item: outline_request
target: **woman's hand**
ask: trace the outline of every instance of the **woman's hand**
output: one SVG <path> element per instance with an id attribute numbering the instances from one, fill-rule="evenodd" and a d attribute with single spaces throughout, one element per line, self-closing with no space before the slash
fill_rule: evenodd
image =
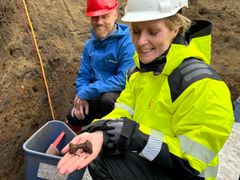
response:
<path id="1" fill-rule="evenodd" d="M 97 132 L 89 133 L 83 133 L 75 137 L 71 142 L 71 143 L 78 144 L 83 143 L 87 140 L 89 140 L 92 144 L 92 148 L 93 152 L 91 154 L 84 152 L 80 149 L 77 151 L 75 155 L 69 153 L 69 145 L 65 146 L 61 152 L 63 153 L 61 154 L 65 154 L 61 159 L 58 164 L 57 169 L 58 167 L 59 174 L 68 174 L 73 172 L 73 171 L 81 169 L 91 163 L 99 154 L 101 150 L 103 142 L 103 132 L 101 131 L 95 131 Z"/>

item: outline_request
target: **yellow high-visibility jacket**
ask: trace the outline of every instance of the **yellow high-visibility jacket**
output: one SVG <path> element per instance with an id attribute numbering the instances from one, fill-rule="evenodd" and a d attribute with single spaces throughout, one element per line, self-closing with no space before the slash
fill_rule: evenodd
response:
<path id="1" fill-rule="evenodd" d="M 190 29 L 183 40 L 181 36 L 177 36 L 171 45 L 166 55 L 158 58 L 152 65 L 145 65 L 141 64 L 136 53 L 134 58 L 136 64 L 136 68 L 128 78 L 126 83 L 126 87 L 117 100 L 114 110 L 102 119 L 111 119 L 125 117 L 132 119 L 140 124 L 140 130 L 149 136 L 149 140 L 140 155 L 152 161 L 158 157 L 159 162 L 165 158 L 166 149 L 171 155 L 188 162 L 191 168 L 197 171 L 200 177 L 211 180 L 216 179 L 219 161 L 218 154 L 222 148 L 230 133 L 234 119 L 233 114 L 233 110 L 229 90 L 225 83 L 221 80 L 217 74 L 208 64 L 210 63 L 211 39 L 211 24 L 206 21 L 198 21 Z M 168 148 L 163 149 L 163 145 Z"/>

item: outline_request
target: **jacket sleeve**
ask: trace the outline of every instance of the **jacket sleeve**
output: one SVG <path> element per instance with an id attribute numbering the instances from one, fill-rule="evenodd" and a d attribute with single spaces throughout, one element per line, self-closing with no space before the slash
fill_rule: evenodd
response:
<path id="1" fill-rule="evenodd" d="M 218 154 L 230 134 L 234 118 L 233 117 L 233 113 L 229 89 L 223 81 L 206 78 L 194 83 L 183 92 L 176 103 L 177 107 L 173 115 L 172 124 L 172 129 L 176 135 L 175 137 L 170 137 L 163 134 L 163 141 L 167 146 L 169 151 L 175 156 L 187 161 L 191 167 L 204 175 L 204 177 L 215 177 L 210 174 L 204 174 L 218 169 L 217 168 Z"/>
<path id="2" fill-rule="evenodd" d="M 215 178 L 218 167 L 218 153 L 222 148 L 230 133 L 233 122 L 233 114 L 229 91 L 224 82 L 210 79 L 204 79 L 195 83 L 185 90 L 180 97 L 177 110 L 174 112 L 172 122 L 172 129 L 175 135 L 174 137 L 168 135 L 145 127 L 144 131 L 149 133 L 150 137 L 148 143 L 140 154 L 144 157 L 160 165 L 169 166 L 182 172 L 184 172 L 190 177 L 195 174 L 199 176 L 212 179 L 211 178 Z M 158 147 L 157 149 L 152 147 Z"/>
<path id="3" fill-rule="evenodd" d="M 134 86 L 133 83 L 130 84 L 127 77 L 126 81 L 126 85 L 124 90 L 121 93 L 115 104 L 114 110 L 104 117 L 101 119 L 113 119 L 117 118 L 126 117 L 130 119 L 133 119 L 134 109 L 135 100 L 132 86 Z M 131 81 L 134 82 L 134 81 L 135 80 Z M 132 78 L 134 78 L 133 76 Z"/>
<path id="4" fill-rule="evenodd" d="M 233 112 L 230 98 L 230 94 L 228 89 L 224 82 L 205 78 L 193 84 L 184 91 L 178 99 L 177 110 L 174 112 L 172 120 L 172 129 L 174 132 L 175 136 L 170 136 L 164 133 L 148 127 L 140 123 L 139 130 L 149 136 L 146 145 L 139 154 L 140 155 L 159 166 L 166 166 L 178 171 L 186 177 L 214 177 L 217 170 L 218 154 L 222 148 L 230 133 L 233 122 Z M 125 116 L 132 119 L 134 105 L 133 101 L 129 100 L 135 97 L 130 96 L 131 92 L 126 92 L 130 90 L 129 85 L 123 92 L 119 98 L 117 103 L 122 104 L 113 110 L 110 114 L 105 117 L 110 118 Z"/>

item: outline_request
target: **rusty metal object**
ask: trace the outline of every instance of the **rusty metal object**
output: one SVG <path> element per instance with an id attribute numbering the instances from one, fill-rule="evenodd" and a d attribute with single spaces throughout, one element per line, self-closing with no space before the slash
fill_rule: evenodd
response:
<path id="1" fill-rule="evenodd" d="M 91 154 L 92 152 L 92 145 L 90 141 L 88 140 L 87 139 L 84 143 L 78 144 L 69 143 L 69 149 L 70 147 L 69 152 L 71 154 L 77 155 L 76 153 L 78 149 L 81 149 L 85 152 Z"/>

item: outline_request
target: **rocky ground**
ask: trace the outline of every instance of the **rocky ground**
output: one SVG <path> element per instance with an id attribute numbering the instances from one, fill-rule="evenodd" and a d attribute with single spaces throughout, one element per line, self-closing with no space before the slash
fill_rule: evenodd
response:
<path id="1" fill-rule="evenodd" d="M 38 129 L 48 121 L 52 119 L 38 58 L 35 51 L 32 38 L 27 23 L 26 16 L 23 5 L 23 1 L 19 0 L 1 0 L 0 5 L 0 117 L 0 149 L 1 153 L 0 174 L 1 179 L 23 179 L 23 171 L 24 153 L 21 145 Z M 63 121 L 67 112 L 72 103 L 74 97 L 75 87 L 74 83 L 79 65 L 79 57 L 85 40 L 90 36 L 89 31 L 89 19 L 85 17 L 85 0 L 80 1 L 76 0 L 27 0 L 26 2 L 34 29 L 42 58 L 54 110 L 55 118 Z M 239 0 L 199 0 L 190 0 L 190 8 L 182 12 L 192 19 L 206 19 L 213 22 L 212 66 L 219 72 L 228 85 L 231 91 L 233 101 L 240 95 L 240 63 L 239 59 L 240 55 L 240 11 Z M 240 129 L 239 124 L 235 124 L 232 135 L 221 153 L 222 163 L 219 174 L 219 179 L 224 180 L 237 180 L 240 173 L 239 146 L 240 148 Z M 122 14 L 122 3 L 120 9 L 120 14 Z"/>

